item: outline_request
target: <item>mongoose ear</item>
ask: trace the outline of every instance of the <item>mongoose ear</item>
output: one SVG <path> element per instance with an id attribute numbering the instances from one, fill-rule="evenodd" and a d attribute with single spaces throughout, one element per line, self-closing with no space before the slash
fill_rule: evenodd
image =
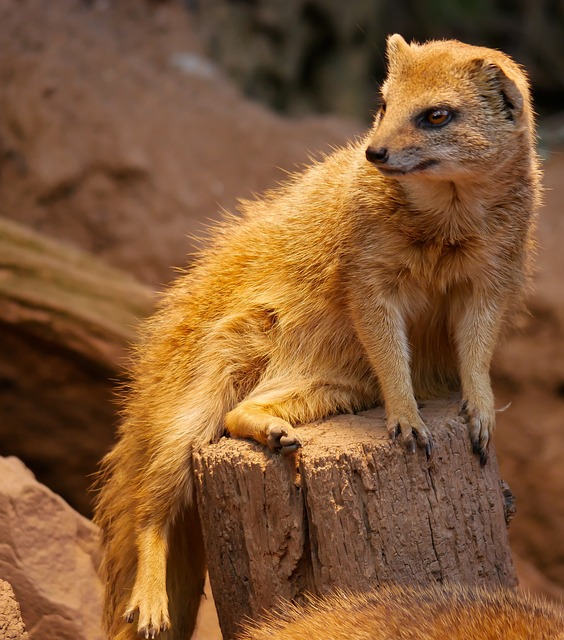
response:
<path id="1" fill-rule="evenodd" d="M 409 54 L 411 50 L 409 45 L 400 34 L 396 34 L 390 35 L 387 39 L 386 55 L 388 62 L 390 68 L 396 65 Z"/>
<path id="2" fill-rule="evenodd" d="M 513 121 L 517 121 L 523 113 L 525 103 L 525 99 L 523 91 L 527 91 L 526 87 L 520 88 L 515 81 L 508 76 L 504 69 L 490 61 L 480 59 L 474 61 L 476 70 L 485 78 L 488 85 L 501 99 L 503 108 L 506 114 L 507 118 Z"/>

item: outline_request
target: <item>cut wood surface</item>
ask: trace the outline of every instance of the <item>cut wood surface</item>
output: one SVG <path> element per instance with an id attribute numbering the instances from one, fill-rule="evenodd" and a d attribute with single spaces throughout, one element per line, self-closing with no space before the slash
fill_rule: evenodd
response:
<path id="1" fill-rule="evenodd" d="M 393 582 L 423 584 L 433 581 L 455 581 L 473 584 L 516 586 L 516 579 L 507 539 L 503 494 L 494 450 L 484 468 L 472 452 L 465 425 L 457 418 L 458 404 L 455 400 L 430 402 L 421 412 L 433 435 L 435 448 L 431 464 L 421 450 L 412 455 L 389 441 L 381 408 L 355 415 L 343 415 L 298 428 L 303 445 L 297 456 L 284 458 L 248 441 L 224 438 L 195 455 L 198 499 L 209 565 L 210 580 L 224 638 L 232 638 L 244 617 L 254 618 L 273 607 L 280 598 L 300 600 L 305 592 L 323 595 L 338 587 L 362 591 Z"/>

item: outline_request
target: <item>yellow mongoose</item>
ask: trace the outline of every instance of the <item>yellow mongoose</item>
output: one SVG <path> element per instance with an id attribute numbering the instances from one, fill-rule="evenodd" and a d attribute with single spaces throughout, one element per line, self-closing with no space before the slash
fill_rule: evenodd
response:
<path id="1" fill-rule="evenodd" d="M 484 588 L 453 586 L 414 588 L 397 586 L 387 587 L 365 594 L 336 593 L 324 599 L 313 598 L 306 606 L 285 605 L 280 607 L 280 615 L 269 615 L 261 624 L 249 626 L 238 636 L 238 640 L 302 640 L 306 639 L 343 640 L 564 640 L 564 612 L 561 607 L 526 595 L 507 590 L 488 590 Z"/>
<path id="2" fill-rule="evenodd" d="M 517 65 L 500 52 L 449 41 L 409 45 L 397 34 L 387 42 L 388 74 L 382 89 L 382 105 L 367 136 L 336 152 L 259 201 L 243 202 L 241 216 L 221 222 L 209 247 L 163 297 L 159 312 L 146 323 L 134 364 L 118 443 L 103 461 L 96 518 L 102 532 L 106 627 L 110 639 L 145 637 L 187 638 L 192 631 L 204 580 L 205 562 L 193 490 L 191 452 L 225 433 L 253 439 L 285 454 L 300 445 L 293 426 L 339 412 L 354 412 L 384 402 L 390 435 L 412 451 L 418 444 L 431 455 L 431 438 L 419 414 L 416 400 L 460 386 L 472 444 L 484 463 L 496 417 L 488 370 L 495 342 L 505 318 L 512 316 L 526 282 L 535 213 L 539 200 L 539 173 L 534 147 L 534 125 L 526 77 Z"/>

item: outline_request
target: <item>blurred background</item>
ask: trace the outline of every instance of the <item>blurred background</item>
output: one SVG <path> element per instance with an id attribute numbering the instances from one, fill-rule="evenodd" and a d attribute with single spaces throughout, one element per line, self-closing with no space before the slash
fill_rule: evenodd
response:
<path id="1" fill-rule="evenodd" d="M 174 277 L 176 267 L 185 266 L 210 220 L 217 219 L 222 208 L 234 210 L 238 200 L 276 185 L 290 171 L 351 138 L 370 124 L 377 87 L 384 74 L 385 37 L 397 31 L 407 39 L 452 38 L 502 49 L 524 65 L 530 74 L 539 120 L 546 193 L 540 218 L 537 272 L 528 308 L 497 353 L 493 376 L 499 407 L 512 403 L 499 417 L 496 445 L 503 474 L 517 498 L 517 515 L 509 529 L 521 579 L 532 588 L 559 598 L 564 591 L 564 255 L 564 4 L 558 0 L 393 0 L 58 0 L 0 0 L 0 454 L 20 456 L 42 480 L 88 517 L 91 513 L 90 476 L 113 441 L 117 420 L 116 391 L 122 382 L 128 344 L 134 342 L 136 323 L 154 309 L 155 293 Z"/>
<path id="2" fill-rule="evenodd" d="M 371 112 L 377 83 L 384 73 L 383 43 L 388 34 L 398 32 L 408 40 L 453 38 L 472 43 L 501 49 L 513 56 L 528 69 L 534 84 L 537 108 L 551 112 L 561 103 L 564 90 L 564 9 L 561 2 L 546 0 L 523 0 L 516 2 L 504 0 L 430 0 L 424 3 L 413 0 L 354 0 L 344 3 L 333 0 L 245 1 L 201 0 L 187 3 L 198 16 L 199 28 L 207 52 L 248 95 L 286 113 L 337 113 L 366 121 Z"/>

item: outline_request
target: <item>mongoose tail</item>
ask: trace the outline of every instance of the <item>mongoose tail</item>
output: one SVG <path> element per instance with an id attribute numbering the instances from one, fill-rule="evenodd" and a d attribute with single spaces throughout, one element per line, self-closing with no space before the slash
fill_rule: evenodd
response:
<path id="1" fill-rule="evenodd" d="M 173 519 L 164 523 L 158 520 L 160 527 L 149 520 L 149 528 L 132 516 L 131 489 L 118 445 L 104 461 L 105 488 L 97 507 L 97 522 L 101 528 L 103 553 L 100 572 L 104 585 L 103 623 L 109 638 L 117 640 L 138 640 L 139 637 L 169 639 L 190 638 L 193 632 L 203 591 L 206 568 L 202 534 L 195 500 L 184 504 Z M 120 470 L 116 473 L 112 468 L 116 459 L 120 461 Z M 174 620 L 174 632 L 168 631 L 171 619 Z M 175 562 L 168 562 L 169 553 L 174 553 Z M 139 610 L 139 625 L 134 623 Z M 111 500 L 111 508 L 105 504 Z"/>

